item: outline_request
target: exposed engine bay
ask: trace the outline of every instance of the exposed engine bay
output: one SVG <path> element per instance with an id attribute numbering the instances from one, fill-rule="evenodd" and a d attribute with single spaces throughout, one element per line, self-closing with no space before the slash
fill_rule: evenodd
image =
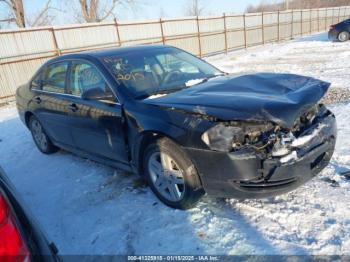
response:
<path id="1" fill-rule="evenodd" d="M 240 151 L 254 152 L 263 159 L 276 158 L 281 158 L 281 162 L 287 162 L 297 157 L 296 152 L 293 153 L 293 149 L 300 148 L 318 134 L 318 132 L 322 125 L 318 123 L 319 118 L 324 117 L 329 112 L 323 105 L 319 104 L 314 106 L 300 117 L 295 123 L 294 127 L 290 129 L 283 128 L 270 122 L 264 123 L 249 123 L 235 122 L 225 123 L 236 130 L 233 140 L 231 152 Z"/>

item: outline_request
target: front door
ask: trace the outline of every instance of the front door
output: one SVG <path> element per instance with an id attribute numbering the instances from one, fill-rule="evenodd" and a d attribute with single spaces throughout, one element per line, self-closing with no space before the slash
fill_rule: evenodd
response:
<path id="1" fill-rule="evenodd" d="M 105 157 L 114 160 L 127 163 L 127 156 L 123 122 L 122 109 L 115 96 L 100 72 L 96 67 L 89 62 L 81 61 L 73 61 L 71 65 L 68 88 L 71 95 L 69 109 L 71 130 L 75 146 L 79 149 L 95 155 Z M 96 100 L 85 100 L 81 98 L 83 92 L 92 88 L 101 88 L 112 98 L 104 101 Z"/>

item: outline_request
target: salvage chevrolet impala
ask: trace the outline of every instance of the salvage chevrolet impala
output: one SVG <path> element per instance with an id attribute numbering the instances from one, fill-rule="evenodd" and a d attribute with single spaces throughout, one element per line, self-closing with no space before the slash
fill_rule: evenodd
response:
<path id="1" fill-rule="evenodd" d="M 263 198 L 291 191 L 317 175 L 329 162 L 333 153 L 336 137 L 336 121 L 334 115 L 319 102 L 331 84 L 313 78 L 295 75 L 266 73 L 243 75 L 228 75 L 202 60 L 174 47 L 153 45 L 122 48 L 65 55 L 53 59 L 44 64 L 27 84 L 17 90 L 16 98 L 19 115 L 32 134 L 35 143 L 40 151 L 46 154 L 54 153 L 61 148 L 120 169 L 137 173 L 143 176 L 159 199 L 169 206 L 182 209 L 190 208 L 206 193 L 213 196 L 243 199 L 250 198 Z"/>

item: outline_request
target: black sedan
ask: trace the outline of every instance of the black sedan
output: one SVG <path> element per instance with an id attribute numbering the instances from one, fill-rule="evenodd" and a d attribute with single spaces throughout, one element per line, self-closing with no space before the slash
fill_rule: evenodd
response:
<path id="1" fill-rule="evenodd" d="M 28 83 L 17 90 L 16 98 L 19 114 L 22 120 L 31 131 L 35 142 L 40 151 L 46 154 L 54 153 L 61 148 L 103 163 L 143 175 L 154 192 L 166 205 L 183 209 L 190 208 L 206 193 L 219 197 L 248 198 L 262 198 L 290 191 L 312 178 L 327 165 L 333 153 L 336 136 L 336 123 L 334 115 L 324 106 L 318 103 L 331 84 L 311 78 L 296 75 L 267 73 L 235 76 L 226 74 L 202 60 L 186 52 L 173 47 L 150 45 L 106 50 L 66 55 L 52 59 L 42 66 Z"/>
<path id="2" fill-rule="evenodd" d="M 56 255 L 58 251 L 53 243 L 49 243 L 38 225 L 38 224 L 31 214 L 26 208 L 17 193 L 2 169 L 0 167 L 0 261 L 7 261 L 60 261 Z"/>
<path id="3" fill-rule="evenodd" d="M 332 41 L 337 41 L 344 42 L 349 40 L 350 32 L 350 19 L 347 19 L 337 24 L 333 25 L 330 26 L 329 35 L 329 39 Z"/>

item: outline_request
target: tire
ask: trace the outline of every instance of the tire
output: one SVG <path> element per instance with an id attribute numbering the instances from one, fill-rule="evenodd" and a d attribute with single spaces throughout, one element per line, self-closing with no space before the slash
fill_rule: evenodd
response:
<path id="1" fill-rule="evenodd" d="M 163 138 L 148 146 L 145 151 L 143 162 L 143 168 L 147 182 L 156 196 L 165 204 L 173 208 L 185 210 L 194 207 L 195 205 L 205 193 L 198 174 L 192 162 L 185 154 L 181 148 L 175 143 L 168 139 Z"/>
<path id="2" fill-rule="evenodd" d="M 339 41 L 342 42 L 348 41 L 350 36 L 349 32 L 345 31 L 343 31 L 339 33 L 338 38 Z"/>
<path id="3" fill-rule="evenodd" d="M 30 120 L 29 121 L 29 128 L 31 132 L 34 141 L 37 147 L 42 153 L 47 154 L 51 154 L 56 152 L 60 149 L 59 148 L 55 146 L 47 135 L 40 122 L 35 116 L 31 116 Z"/>

